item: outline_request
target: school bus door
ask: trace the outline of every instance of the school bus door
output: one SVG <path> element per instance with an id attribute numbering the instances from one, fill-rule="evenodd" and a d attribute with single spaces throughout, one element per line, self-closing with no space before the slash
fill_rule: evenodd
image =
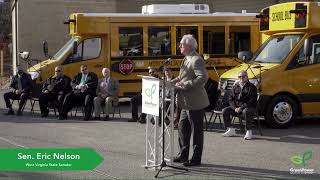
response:
<path id="1" fill-rule="evenodd" d="M 297 96 L 301 103 L 302 109 L 303 114 L 320 114 L 320 80 L 319 76 L 320 68 L 320 35 L 315 35 L 309 38 L 310 42 L 310 47 L 309 45 L 311 55 L 306 61 L 305 58 L 304 49 L 303 45 L 298 52 L 294 57 L 288 67 L 288 71 L 291 83 L 293 85 L 293 89 L 298 92 Z"/>

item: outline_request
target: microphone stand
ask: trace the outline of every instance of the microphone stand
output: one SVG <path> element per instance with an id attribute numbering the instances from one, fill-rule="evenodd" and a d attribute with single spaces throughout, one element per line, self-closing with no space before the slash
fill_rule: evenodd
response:
<path id="1" fill-rule="evenodd" d="M 166 107 L 165 103 L 166 93 L 166 77 L 165 75 L 166 63 L 164 63 L 162 71 L 163 76 L 162 83 L 163 83 L 162 86 L 162 115 L 161 119 L 162 129 L 162 161 L 160 165 L 153 166 L 156 167 L 160 167 L 160 168 L 154 177 L 157 178 L 159 174 L 162 170 L 165 167 L 169 167 L 175 169 L 183 170 L 188 171 L 188 169 L 180 167 L 172 166 L 173 165 L 168 165 L 165 160 L 165 124 L 165 119 Z M 173 122 L 172 121 L 170 125 L 172 125 Z"/>

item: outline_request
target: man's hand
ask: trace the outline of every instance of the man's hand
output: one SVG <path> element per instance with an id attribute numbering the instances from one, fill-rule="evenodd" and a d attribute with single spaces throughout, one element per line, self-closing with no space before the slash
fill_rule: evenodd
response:
<path id="1" fill-rule="evenodd" d="M 174 85 L 181 88 L 184 88 L 184 83 L 180 82 L 178 82 Z"/>
<path id="2" fill-rule="evenodd" d="M 49 93 L 49 90 L 45 90 L 44 93 Z"/>
<path id="3" fill-rule="evenodd" d="M 54 88 L 54 86 L 50 85 L 47 86 L 48 91 L 52 91 Z"/>
<path id="4" fill-rule="evenodd" d="M 18 95 L 21 94 L 22 91 L 20 90 L 16 90 L 15 93 L 16 94 Z"/>
<path id="5" fill-rule="evenodd" d="M 241 113 L 241 108 L 239 107 L 235 109 L 236 114 L 237 113 Z"/>

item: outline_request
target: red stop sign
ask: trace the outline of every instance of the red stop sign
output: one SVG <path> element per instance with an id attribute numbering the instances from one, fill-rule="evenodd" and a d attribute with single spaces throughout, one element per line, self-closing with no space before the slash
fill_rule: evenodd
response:
<path id="1" fill-rule="evenodd" d="M 126 75 L 131 73 L 132 72 L 134 68 L 133 66 L 133 62 L 129 59 L 126 59 L 122 60 L 119 64 L 119 70 L 122 74 Z"/>

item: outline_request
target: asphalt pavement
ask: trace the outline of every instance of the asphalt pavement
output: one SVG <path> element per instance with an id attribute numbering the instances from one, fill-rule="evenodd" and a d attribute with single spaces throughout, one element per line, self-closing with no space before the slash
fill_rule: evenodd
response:
<path id="1" fill-rule="evenodd" d="M 6 112 L 2 91 L 0 95 L 0 148 L 67 148 L 90 147 L 95 149 L 100 155 L 104 157 L 104 161 L 94 170 L 88 171 L 37 171 L 33 172 L 25 171 L 0 171 L 0 179 L 153 179 L 156 171 L 143 168 L 145 161 L 145 124 L 141 124 L 127 121 L 130 116 L 130 109 L 128 103 L 121 104 L 121 119 L 117 113 L 110 121 L 83 121 L 79 112 L 79 117 L 63 120 L 57 120 L 52 111 L 48 118 L 41 118 L 38 109 L 38 105 L 34 108 L 37 110 L 33 115 L 30 111 L 29 101 L 23 116 L 6 116 L 2 114 Z M 159 179 L 267 179 L 320 179 L 320 119 L 306 119 L 289 129 L 271 129 L 263 125 L 263 136 L 258 135 L 258 131 L 254 131 L 255 139 L 247 141 L 243 139 L 244 134 L 228 138 L 220 136 L 224 130 L 217 123 L 205 133 L 203 158 L 201 166 L 191 167 L 189 172 L 168 168 L 160 173 Z M 302 154 L 307 151 L 312 151 L 312 159 L 308 161 L 304 167 L 292 163 L 290 157 Z M 314 170 L 314 174 L 291 174 L 289 169 L 296 169 L 305 168 Z M 175 144 L 175 154 L 178 150 L 176 129 L 174 134 Z M 180 166 L 182 164 L 174 164 Z"/>

